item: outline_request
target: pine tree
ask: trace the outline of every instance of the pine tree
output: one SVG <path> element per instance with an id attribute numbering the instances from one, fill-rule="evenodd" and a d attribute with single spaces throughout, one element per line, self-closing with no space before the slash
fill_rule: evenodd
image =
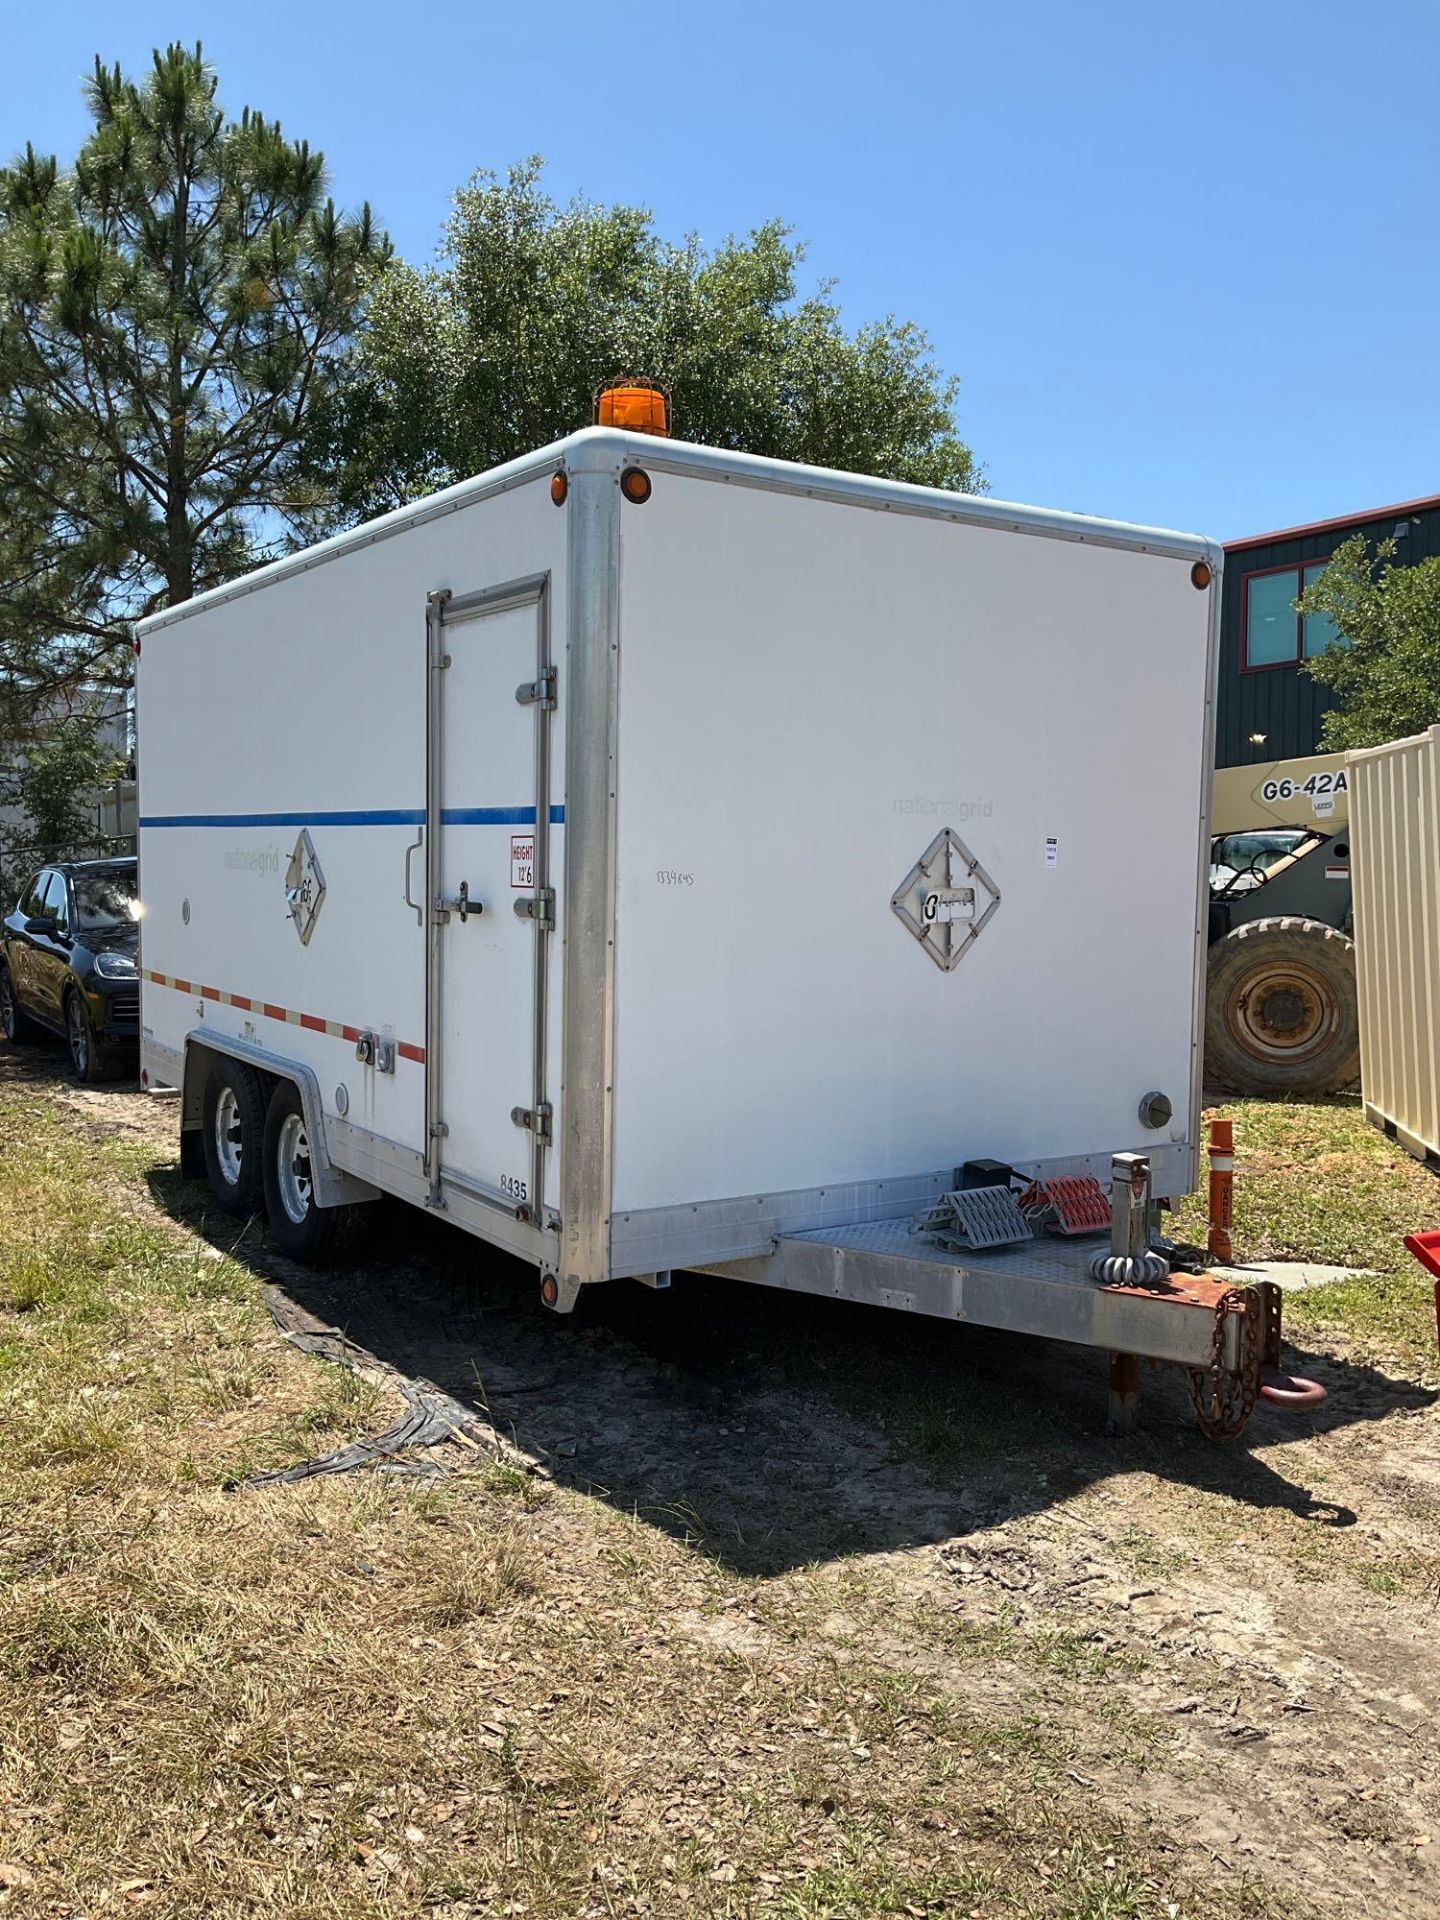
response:
<path id="1" fill-rule="evenodd" d="M 325 196 L 324 158 L 249 108 L 235 121 L 217 104 L 217 78 L 201 51 L 172 44 L 139 82 L 97 61 L 86 95 L 94 125 L 69 172 L 31 148 L 0 173 L 0 693 L 11 725 L 81 681 L 123 685 L 130 671 L 132 621 L 233 577 L 325 520 L 324 486 L 298 469 L 295 454 L 390 250 L 367 209 L 345 218 Z"/>

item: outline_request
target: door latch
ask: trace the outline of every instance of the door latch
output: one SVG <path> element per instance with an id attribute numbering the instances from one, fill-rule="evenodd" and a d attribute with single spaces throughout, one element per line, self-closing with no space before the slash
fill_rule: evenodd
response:
<path id="1" fill-rule="evenodd" d="M 535 895 L 517 899 L 514 904 L 514 911 L 518 917 L 532 919 L 541 931 L 553 931 L 555 926 L 555 907 L 556 897 L 553 889 L 541 889 Z"/>
<path id="2" fill-rule="evenodd" d="M 457 898 L 451 901 L 441 900 L 437 908 L 436 919 L 442 923 L 448 920 L 452 911 L 456 912 L 463 925 L 471 915 L 478 916 L 484 912 L 483 903 L 469 896 L 468 881 L 461 881 Z"/>
<path id="3" fill-rule="evenodd" d="M 367 1031 L 359 1034 L 355 1047 L 356 1060 L 363 1064 L 373 1066 L 380 1074 L 393 1074 L 396 1069 L 396 1044 L 393 1036 Z"/>
<path id="4" fill-rule="evenodd" d="M 551 1137 L 551 1126 L 552 1106 L 546 1102 L 533 1109 L 518 1106 L 512 1109 L 511 1117 L 514 1124 L 533 1133 L 541 1142 L 548 1142 Z"/>

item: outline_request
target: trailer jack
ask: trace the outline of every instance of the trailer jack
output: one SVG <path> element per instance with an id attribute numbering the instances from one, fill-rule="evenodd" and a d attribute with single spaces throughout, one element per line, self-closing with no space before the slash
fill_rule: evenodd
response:
<path id="1" fill-rule="evenodd" d="M 1120 1291 L 1178 1294 L 1202 1305 L 1208 1296 L 1214 1320 L 1208 1365 L 1187 1368 L 1189 1392 L 1197 1423 L 1207 1436 L 1215 1440 L 1237 1438 L 1248 1423 L 1258 1398 L 1292 1411 L 1311 1411 L 1325 1404 L 1327 1392 L 1320 1384 L 1280 1371 L 1282 1294 L 1276 1283 L 1232 1284 L 1208 1273 L 1190 1276 L 1172 1274 L 1167 1260 L 1148 1245 L 1151 1211 L 1150 1168 L 1147 1156 L 1123 1153 L 1112 1158 L 1111 1251 L 1090 1261 L 1091 1275 Z M 1134 1430 L 1139 1400 L 1138 1355 L 1111 1352 L 1107 1431 L 1119 1435 Z"/>

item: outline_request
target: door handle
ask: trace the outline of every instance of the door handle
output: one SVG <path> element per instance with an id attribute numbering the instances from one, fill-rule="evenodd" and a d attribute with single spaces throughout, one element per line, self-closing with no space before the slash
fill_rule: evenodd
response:
<path id="1" fill-rule="evenodd" d="M 422 827 L 420 837 L 406 849 L 405 862 L 404 903 L 416 913 L 417 923 L 423 925 L 424 917 L 423 906 L 412 898 L 411 887 L 411 862 L 414 853 L 424 846 L 424 831 Z"/>

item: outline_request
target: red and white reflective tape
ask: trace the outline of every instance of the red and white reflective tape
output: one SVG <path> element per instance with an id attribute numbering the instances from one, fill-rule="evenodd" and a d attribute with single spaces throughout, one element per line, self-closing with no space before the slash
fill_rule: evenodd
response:
<path id="1" fill-rule="evenodd" d="M 176 991 L 190 997 L 199 998 L 260 1015 L 266 1018 L 346 1040 L 353 1044 L 359 1040 L 363 1030 L 355 1026 L 290 1009 L 261 1000 L 146 969 L 142 976 L 152 984 Z M 402 1058 L 422 1064 L 425 1060 L 425 1048 L 401 1041 L 396 1043 L 396 1052 Z"/>
<path id="2" fill-rule="evenodd" d="M 1229 1117 L 1217 1116 L 1210 1121 L 1209 1158 L 1209 1222 L 1207 1240 L 1207 1253 L 1219 1263 L 1228 1264 L 1233 1260 L 1232 1226 L 1233 1222 L 1233 1121 Z"/>

